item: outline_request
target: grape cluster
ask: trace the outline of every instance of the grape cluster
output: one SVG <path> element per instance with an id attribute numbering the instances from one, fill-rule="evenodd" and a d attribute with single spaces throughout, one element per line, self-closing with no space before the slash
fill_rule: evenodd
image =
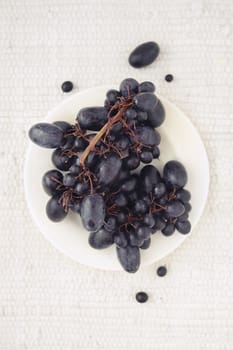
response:
<path id="1" fill-rule="evenodd" d="M 34 125 L 29 132 L 30 139 L 40 146 L 54 149 L 52 156 L 52 161 L 56 169 L 50 170 L 44 174 L 42 181 L 44 190 L 51 197 L 46 206 L 47 215 L 53 222 L 58 222 L 64 219 L 70 210 L 80 215 L 84 227 L 89 233 L 89 244 L 96 249 L 106 248 L 115 243 L 119 261 L 125 270 L 129 272 L 136 272 L 140 264 L 140 250 L 149 248 L 151 241 L 151 235 L 158 231 L 169 237 L 176 229 L 183 234 L 190 232 L 191 227 L 188 216 L 191 209 L 190 200 L 190 194 L 184 187 L 187 182 L 187 172 L 182 164 L 174 160 L 165 164 L 162 175 L 153 165 L 148 165 L 154 159 L 159 157 L 160 134 L 155 128 L 159 127 L 165 119 L 165 111 L 161 102 L 154 93 L 156 87 L 150 82 L 144 82 L 140 84 L 134 79 L 130 78 L 122 81 L 119 90 L 108 90 L 103 107 L 89 107 L 79 110 L 74 126 L 62 120 L 52 124 L 42 123 Z M 138 171 L 140 163 L 147 164 Z"/>

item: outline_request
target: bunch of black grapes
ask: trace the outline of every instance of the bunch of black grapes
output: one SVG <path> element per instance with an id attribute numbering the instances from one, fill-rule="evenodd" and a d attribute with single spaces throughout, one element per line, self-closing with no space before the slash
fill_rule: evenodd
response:
<path id="1" fill-rule="evenodd" d="M 144 82 L 140 84 L 135 80 L 131 78 L 122 81 L 119 90 L 108 90 L 103 107 L 89 107 L 81 109 L 76 118 L 76 123 L 72 125 L 64 121 L 57 121 L 52 124 L 40 123 L 33 126 L 29 132 L 30 139 L 39 146 L 55 149 L 52 155 L 52 161 L 56 169 L 49 170 L 43 177 L 42 181 L 44 189 L 51 197 L 46 206 L 47 215 L 53 222 L 58 222 L 64 219 L 70 210 L 80 215 L 84 228 L 90 232 L 89 243 L 93 248 L 100 249 L 106 248 L 115 243 L 119 261 L 125 270 L 129 272 L 136 272 L 140 264 L 140 250 L 149 248 L 151 241 L 151 235 L 160 230 L 164 236 L 171 236 L 176 229 L 183 234 L 190 233 L 191 227 L 188 216 L 191 209 L 190 200 L 190 193 L 183 188 L 187 182 L 187 173 L 184 167 L 180 162 L 173 160 L 165 164 L 162 175 L 153 165 L 145 165 L 140 172 L 136 170 L 141 163 L 148 164 L 160 156 L 159 144 L 161 139 L 156 128 L 162 124 L 165 118 L 164 106 L 154 93 L 155 87 L 152 82 Z"/>

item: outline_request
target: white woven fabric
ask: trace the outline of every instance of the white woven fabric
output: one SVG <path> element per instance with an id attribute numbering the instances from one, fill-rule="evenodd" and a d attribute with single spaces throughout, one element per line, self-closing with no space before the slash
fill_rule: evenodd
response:
<path id="1" fill-rule="evenodd" d="M 232 207 L 233 107 L 233 0 L 194 1 L 174 0 L 0 0 L 0 181 L 0 350 L 85 350 L 120 349 L 193 350 L 199 349 L 233 350 L 233 281 L 232 277 L 233 257 Z M 116 84 L 129 75 L 141 80 L 155 81 L 158 92 L 175 102 L 189 116 L 200 132 L 206 146 L 210 162 L 211 179 L 208 203 L 203 216 L 190 238 L 170 256 L 162 261 L 168 268 L 168 275 L 164 278 L 156 277 L 156 266 L 151 266 L 132 276 L 123 272 L 108 272 L 96 270 L 82 266 L 59 253 L 43 238 L 30 217 L 24 198 L 23 181 L 23 168 L 25 151 L 28 143 L 27 130 L 34 123 L 42 120 L 48 111 L 64 98 L 59 87 L 64 80 L 72 80 L 78 89 L 104 84 Z M 137 71 L 127 64 L 128 54 L 137 44 L 149 40 L 155 40 L 161 45 L 161 53 L 155 64 Z M 151 300 L 143 305 L 136 304 L 134 296 L 138 290 L 148 291 Z M 163 80 L 166 73 L 174 73 L 175 80 L 169 84 Z"/>

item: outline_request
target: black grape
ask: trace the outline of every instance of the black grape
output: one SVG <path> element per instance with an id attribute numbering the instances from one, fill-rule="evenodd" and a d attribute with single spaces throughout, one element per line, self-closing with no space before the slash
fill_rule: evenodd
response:
<path id="1" fill-rule="evenodd" d="M 59 148 L 55 150 L 52 155 L 52 161 L 53 163 L 59 170 L 68 171 L 72 164 L 73 164 L 77 157 L 73 157 L 69 158 L 68 156 L 64 154 L 62 149 Z"/>
<path id="2" fill-rule="evenodd" d="M 117 216 L 117 220 L 119 224 L 124 224 L 126 222 L 127 218 L 126 214 L 122 211 L 120 212 L 119 212 Z"/>
<path id="3" fill-rule="evenodd" d="M 48 218 L 54 222 L 59 222 L 63 220 L 66 217 L 67 213 L 59 202 L 59 196 L 53 196 L 48 202 L 46 206 L 46 211 Z"/>
<path id="4" fill-rule="evenodd" d="M 76 177 L 74 174 L 68 173 L 64 175 L 63 180 L 63 185 L 67 187 L 74 187 L 76 183 L 77 182 Z"/>
<path id="5" fill-rule="evenodd" d="M 74 147 L 77 152 L 83 152 L 88 145 L 89 143 L 88 141 L 81 137 L 76 137 L 74 144 Z"/>
<path id="6" fill-rule="evenodd" d="M 159 158 L 160 154 L 160 150 L 156 145 L 154 146 L 153 146 L 152 150 L 152 154 L 154 159 Z"/>
<path id="7" fill-rule="evenodd" d="M 122 266 L 127 272 L 132 273 L 136 272 L 138 270 L 140 263 L 140 254 L 139 249 L 138 247 L 134 247 L 128 246 L 124 248 L 120 247 L 117 247 L 116 249 L 118 258 Z"/>
<path id="8" fill-rule="evenodd" d="M 110 106 L 111 104 L 111 106 L 115 104 L 120 97 L 121 95 L 119 91 L 112 89 L 113 90 L 109 90 L 106 95 L 107 100 L 109 104 Z"/>
<path id="9" fill-rule="evenodd" d="M 146 225 L 143 225 L 139 226 L 136 230 L 136 234 L 139 239 L 145 240 L 149 239 L 150 236 L 152 231 L 151 228 Z"/>
<path id="10" fill-rule="evenodd" d="M 186 221 L 187 220 L 189 216 L 188 212 L 185 211 L 183 215 L 182 213 L 181 217 L 180 215 L 178 219 L 180 220 L 178 221 Z"/>
<path id="11" fill-rule="evenodd" d="M 113 183 L 118 176 L 120 172 L 122 164 L 122 161 L 117 154 L 112 153 L 105 159 L 103 158 L 98 165 L 98 167 L 96 171 L 96 175 L 98 179 L 99 184 L 102 185 L 107 186 Z"/>
<path id="12" fill-rule="evenodd" d="M 125 233 L 121 232 L 118 232 L 114 237 L 114 243 L 119 247 L 125 248 L 128 244 L 128 242 L 126 238 Z"/>
<path id="13" fill-rule="evenodd" d="M 107 116 L 108 112 L 105 107 L 89 107 L 85 108 L 82 108 L 79 112 L 76 118 L 81 128 L 84 129 L 97 131 L 101 129 L 104 125 L 107 122 L 108 118 Z"/>
<path id="14" fill-rule="evenodd" d="M 151 42 L 146 42 L 142 44 L 141 44 L 134 49 L 130 55 L 128 60 L 130 65 L 136 68 L 140 68 L 146 66 L 150 64 L 156 59 L 160 52 L 159 45 L 155 42 L 149 41 Z"/>
<path id="15" fill-rule="evenodd" d="M 73 126 L 65 121 L 56 121 L 52 123 L 54 124 L 61 129 L 64 133 L 71 129 L 72 127 Z"/>
<path id="16" fill-rule="evenodd" d="M 146 203 L 142 199 L 138 199 L 134 206 L 134 210 L 135 214 L 145 214 L 147 211 L 148 207 Z"/>
<path id="17" fill-rule="evenodd" d="M 153 159 L 153 154 L 149 151 L 145 151 L 145 150 L 141 152 L 140 155 L 140 159 L 143 163 L 147 164 L 151 162 Z"/>
<path id="18" fill-rule="evenodd" d="M 149 226 L 151 229 L 155 224 L 156 223 L 154 218 L 153 215 L 148 213 L 149 214 L 145 214 L 143 221 L 145 225 Z"/>
<path id="19" fill-rule="evenodd" d="M 134 105 L 140 110 L 144 112 L 151 112 L 156 106 L 158 102 L 158 98 L 152 93 L 148 92 L 143 92 L 134 96 L 133 101 Z"/>
<path id="20" fill-rule="evenodd" d="M 104 226 L 105 229 L 110 232 L 114 232 L 116 228 L 116 224 L 117 222 L 115 217 L 114 216 L 110 216 L 105 223 Z"/>
<path id="21" fill-rule="evenodd" d="M 138 139 L 140 141 L 145 145 L 152 146 L 157 145 L 159 144 L 161 140 L 161 136 L 160 135 L 157 131 L 152 128 L 148 126 L 138 126 L 135 132 Z"/>
<path id="22" fill-rule="evenodd" d="M 163 106 L 160 100 L 158 100 L 158 102 L 154 108 L 148 112 L 148 116 L 147 123 L 151 125 L 151 126 L 156 128 L 160 126 L 164 121 L 165 117 L 165 111 Z"/>
<path id="23" fill-rule="evenodd" d="M 115 145 L 116 147 L 121 149 L 124 150 L 129 146 L 130 142 L 128 137 L 123 135 L 122 136 L 121 135 L 115 143 Z"/>
<path id="24" fill-rule="evenodd" d="M 125 111 L 124 116 L 125 116 L 127 120 L 134 120 L 137 116 L 137 111 L 133 108 L 129 108 Z"/>
<path id="25" fill-rule="evenodd" d="M 182 234 L 188 234 L 191 230 L 191 225 L 189 221 L 188 220 L 184 221 L 181 221 L 178 219 L 175 225 L 176 229 Z"/>
<path id="26" fill-rule="evenodd" d="M 70 135 L 66 137 L 66 139 L 65 137 L 61 146 L 62 149 L 71 149 L 73 146 L 76 138 L 74 137 L 76 136 Z"/>
<path id="27" fill-rule="evenodd" d="M 191 204 L 187 202 L 184 202 L 183 204 L 185 208 L 186 213 L 187 212 L 190 212 L 192 208 Z"/>
<path id="28" fill-rule="evenodd" d="M 50 170 L 43 175 L 42 182 L 43 188 L 44 190 L 47 194 L 52 196 L 58 193 L 59 191 L 59 186 L 61 186 L 63 181 L 63 177 L 62 173 L 56 170 Z"/>
<path id="29" fill-rule="evenodd" d="M 111 126 L 110 132 L 113 134 L 117 134 L 121 131 L 123 127 L 121 122 L 117 122 Z"/>
<path id="30" fill-rule="evenodd" d="M 121 190 L 124 192 L 130 192 L 134 190 L 137 184 L 138 177 L 136 175 L 132 175 L 132 176 L 125 180 L 124 181 L 122 185 L 121 186 Z"/>
<path id="31" fill-rule="evenodd" d="M 176 198 L 182 201 L 183 202 L 187 202 L 191 199 L 191 195 L 190 192 L 184 189 L 181 189 L 177 191 L 176 194 Z"/>
<path id="32" fill-rule="evenodd" d="M 72 211 L 76 213 L 80 213 L 81 207 L 81 202 L 80 200 L 78 201 L 71 200 L 69 203 L 69 207 Z"/>
<path id="33" fill-rule="evenodd" d="M 187 173 L 184 167 L 180 162 L 173 160 L 166 163 L 163 170 L 163 175 L 164 181 L 168 184 L 172 185 L 179 188 L 185 186 L 187 182 L 188 176 L 187 178 Z"/>
<path id="34" fill-rule="evenodd" d="M 164 183 L 162 182 L 158 183 L 157 183 L 154 188 L 154 192 L 155 198 L 160 198 L 165 195 L 167 190 L 166 191 L 166 187 Z"/>
<path id="35" fill-rule="evenodd" d="M 185 208 L 181 201 L 175 199 L 170 201 L 166 204 L 166 212 L 172 217 L 178 217 L 185 213 Z"/>
<path id="36" fill-rule="evenodd" d="M 144 241 L 144 239 L 141 239 L 137 238 L 136 234 L 135 236 L 135 232 L 131 232 L 129 235 L 129 241 L 131 246 L 134 247 L 134 246 L 139 247 L 143 245 Z"/>
<path id="37" fill-rule="evenodd" d="M 79 195 L 82 195 L 88 192 L 89 188 L 90 188 L 88 183 L 86 182 L 78 182 L 74 187 L 74 192 Z"/>
<path id="38" fill-rule="evenodd" d="M 102 228 L 96 232 L 91 232 L 89 238 L 89 242 L 90 246 L 96 249 L 103 249 L 108 247 L 112 245 L 113 243 L 113 234 L 108 231 Z"/>
<path id="39" fill-rule="evenodd" d="M 151 238 L 148 239 L 144 241 L 144 242 L 140 247 L 140 249 L 148 249 L 150 247 L 151 243 Z"/>
<path id="40" fill-rule="evenodd" d="M 60 146 L 62 144 L 63 140 L 63 133 L 61 129 L 57 126 L 53 124 L 43 123 L 38 123 L 31 127 L 29 131 L 29 136 L 32 141 L 36 144 L 42 147 L 49 148 L 56 148 Z"/>
<path id="41" fill-rule="evenodd" d="M 75 164 L 74 164 L 69 168 L 69 172 L 72 174 L 78 175 L 80 174 L 82 170 L 80 166 Z"/>
<path id="42" fill-rule="evenodd" d="M 82 200 L 81 209 L 80 213 L 83 225 L 88 231 L 96 231 L 100 229 L 103 225 L 105 216 L 105 204 L 102 196 L 98 194 L 92 194 L 87 196 Z"/>
<path id="43" fill-rule="evenodd" d="M 140 84 L 139 85 L 139 92 L 149 92 L 153 93 L 155 90 L 155 86 L 152 82 L 148 81 L 145 81 Z"/>
<path id="44" fill-rule="evenodd" d="M 166 226 L 166 222 L 159 216 L 155 216 L 156 223 L 155 225 L 158 231 L 159 230 L 163 230 Z"/>
<path id="45" fill-rule="evenodd" d="M 124 159 L 124 164 L 129 170 L 133 170 L 137 168 L 140 164 L 140 160 L 137 154 L 133 153 L 129 155 L 130 156 Z"/>
<path id="46" fill-rule="evenodd" d="M 148 119 L 148 115 L 147 112 L 139 111 L 137 111 L 137 119 L 138 121 L 143 123 Z"/>
<path id="47" fill-rule="evenodd" d="M 123 80 L 120 85 L 120 91 L 122 95 L 122 96 L 127 97 L 130 95 L 133 95 L 138 92 L 138 88 L 139 84 L 136 80 L 132 78 L 128 78 Z"/>
<path id="48" fill-rule="evenodd" d="M 161 180 L 160 174 L 158 170 L 153 166 L 152 165 L 148 165 L 144 167 L 143 167 L 141 171 L 140 176 L 142 188 L 146 193 L 150 193 L 156 184 L 160 182 Z"/>
<path id="49" fill-rule="evenodd" d="M 121 208 L 121 207 L 125 207 L 127 203 L 127 199 L 125 195 L 124 194 L 120 192 L 121 193 L 118 193 L 115 197 L 115 201 L 114 201 L 117 206 Z"/>
<path id="50" fill-rule="evenodd" d="M 172 235 L 175 231 L 175 225 L 171 223 L 169 223 L 160 231 L 162 232 L 164 236 L 168 236 Z"/>

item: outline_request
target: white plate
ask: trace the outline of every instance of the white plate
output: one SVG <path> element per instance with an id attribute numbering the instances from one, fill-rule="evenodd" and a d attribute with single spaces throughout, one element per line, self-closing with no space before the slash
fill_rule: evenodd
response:
<path id="1" fill-rule="evenodd" d="M 27 152 L 24 173 L 26 199 L 32 216 L 40 230 L 49 241 L 59 250 L 73 259 L 81 263 L 95 267 L 110 270 L 117 270 L 122 269 L 117 259 L 114 246 L 104 250 L 95 250 L 88 245 L 88 233 L 83 229 L 78 214 L 70 213 L 61 223 L 53 223 L 47 217 L 45 211 L 45 207 L 49 198 L 44 192 L 42 188 L 41 181 L 43 174 L 54 167 L 51 161 L 51 157 L 52 150 L 43 149 L 30 142 Z M 160 145 L 161 155 L 160 161 L 154 161 L 154 165 L 161 169 L 166 161 L 174 159 L 182 162 L 186 167 L 188 174 L 188 180 L 187 189 L 191 191 L 192 195 L 191 203 L 193 208 L 190 215 L 190 219 L 193 229 L 200 218 L 207 199 L 209 180 L 209 170 L 208 161 L 205 149 L 201 139 L 196 129 L 186 116 L 173 104 L 164 98 L 159 96 L 166 110 L 166 118 L 164 124 L 158 129 L 161 134 L 162 140 Z M 105 98 L 106 91 L 112 87 L 104 86 L 86 90 L 73 95 L 61 103 L 47 115 L 46 121 L 51 122 L 57 120 L 63 120 L 74 123 L 75 118 L 80 108 L 88 106 L 102 105 Z M 141 266 L 151 264 L 169 254 L 177 248 L 188 236 L 175 232 L 171 237 L 165 237 L 159 232 L 152 236 L 152 243 L 149 249 L 141 252 Z"/>

